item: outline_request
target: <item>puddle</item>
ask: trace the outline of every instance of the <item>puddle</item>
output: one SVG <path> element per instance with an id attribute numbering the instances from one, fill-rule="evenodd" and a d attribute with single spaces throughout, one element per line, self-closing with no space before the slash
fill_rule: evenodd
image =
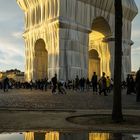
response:
<path id="1" fill-rule="evenodd" d="M 0 136 L 0 140 L 140 140 L 140 134 L 120 133 L 108 133 L 92 132 L 65 132 L 51 131 L 47 131 L 45 132 L 32 132 L 8 133 L 1 133 Z"/>
<path id="2" fill-rule="evenodd" d="M 1 133 L 0 136 L 0 140 L 25 140 L 24 137 L 24 133 Z"/>

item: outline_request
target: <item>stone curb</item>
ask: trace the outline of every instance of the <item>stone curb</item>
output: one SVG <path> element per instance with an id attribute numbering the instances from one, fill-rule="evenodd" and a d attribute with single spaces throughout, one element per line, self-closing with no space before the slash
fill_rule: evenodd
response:
<path id="1" fill-rule="evenodd" d="M 77 110 L 69 109 L 34 109 L 18 108 L 0 108 L 0 112 L 3 111 L 16 111 L 14 112 L 19 111 L 33 111 L 37 112 L 35 111 L 40 112 L 66 112 L 73 113 L 77 115 L 78 114 L 88 115 L 92 114 L 92 115 L 96 114 L 94 115 L 99 114 L 111 114 L 112 112 L 112 110 L 105 110 L 97 109 L 93 110 L 81 109 L 75 109 Z M 125 115 L 129 115 L 140 116 L 140 110 L 131 110 L 125 109 L 127 110 L 123 110 L 123 114 Z"/>

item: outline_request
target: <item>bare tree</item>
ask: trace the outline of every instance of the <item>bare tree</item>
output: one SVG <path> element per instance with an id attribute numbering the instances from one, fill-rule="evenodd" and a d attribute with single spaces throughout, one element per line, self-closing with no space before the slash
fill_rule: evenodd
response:
<path id="1" fill-rule="evenodd" d="M 122 67 L 122 19 L 123 15 L 122 10 L 122 0 L 115 0 L 115 58 L 114 75 L 114 89 L 113 102 L 112 119 L 113 121 L 117 122 L 121 122 L 123 120 L 122 109 L 122 105 L 121 84 Z"/>

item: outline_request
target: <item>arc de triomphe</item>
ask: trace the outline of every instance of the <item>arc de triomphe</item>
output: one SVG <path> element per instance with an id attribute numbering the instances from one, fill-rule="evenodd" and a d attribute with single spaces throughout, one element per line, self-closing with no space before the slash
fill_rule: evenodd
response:
<path id="1" fill-rule="evenodd" d="M 115 25 L 114 4 L 114 0 L 17 0 L 17 2 L 24 12 L 25 14 L 25 31 L 23 35 L 25 40 L 26 68 L 25 73 L 27 81 L 32 80 L 41 79 L 47 77 L 50 79 L 57 73 L 59 80 L 68 80 L 74 79 L 77 75 L 80 77 L 87 77 L 87 75 L 90 79 L 94 71 L 100 76 L 103 71 L 109 76 L 114 77 L 114 37 Z M 137 7 L 134 0 L 122 0 L 123 10 L 123 43 L 122 41 L 123 49 L 123 58 L 122 62 L 123 64 L 123 68 L 122 73 L 124 79 L 126 74 L 131 72 L 131 46 L 133 43 L 131 40 L 131 29 L 132 21 L 138 12 Z"/>

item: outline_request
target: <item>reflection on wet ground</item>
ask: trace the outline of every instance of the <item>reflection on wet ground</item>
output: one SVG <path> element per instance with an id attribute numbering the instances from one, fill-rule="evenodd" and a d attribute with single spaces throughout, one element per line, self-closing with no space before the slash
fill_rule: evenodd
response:
<path id="1" fill-rule="evenodd" d="M 62 132 L 54 131 L 51 131 L 47 132 L 31 132 L 15 133 L 1 133 L 0 136 L 0 140 L 140 140 L 140 134 L 130 134 L 124 133 L 106 133 L 90 132 Z"/>

